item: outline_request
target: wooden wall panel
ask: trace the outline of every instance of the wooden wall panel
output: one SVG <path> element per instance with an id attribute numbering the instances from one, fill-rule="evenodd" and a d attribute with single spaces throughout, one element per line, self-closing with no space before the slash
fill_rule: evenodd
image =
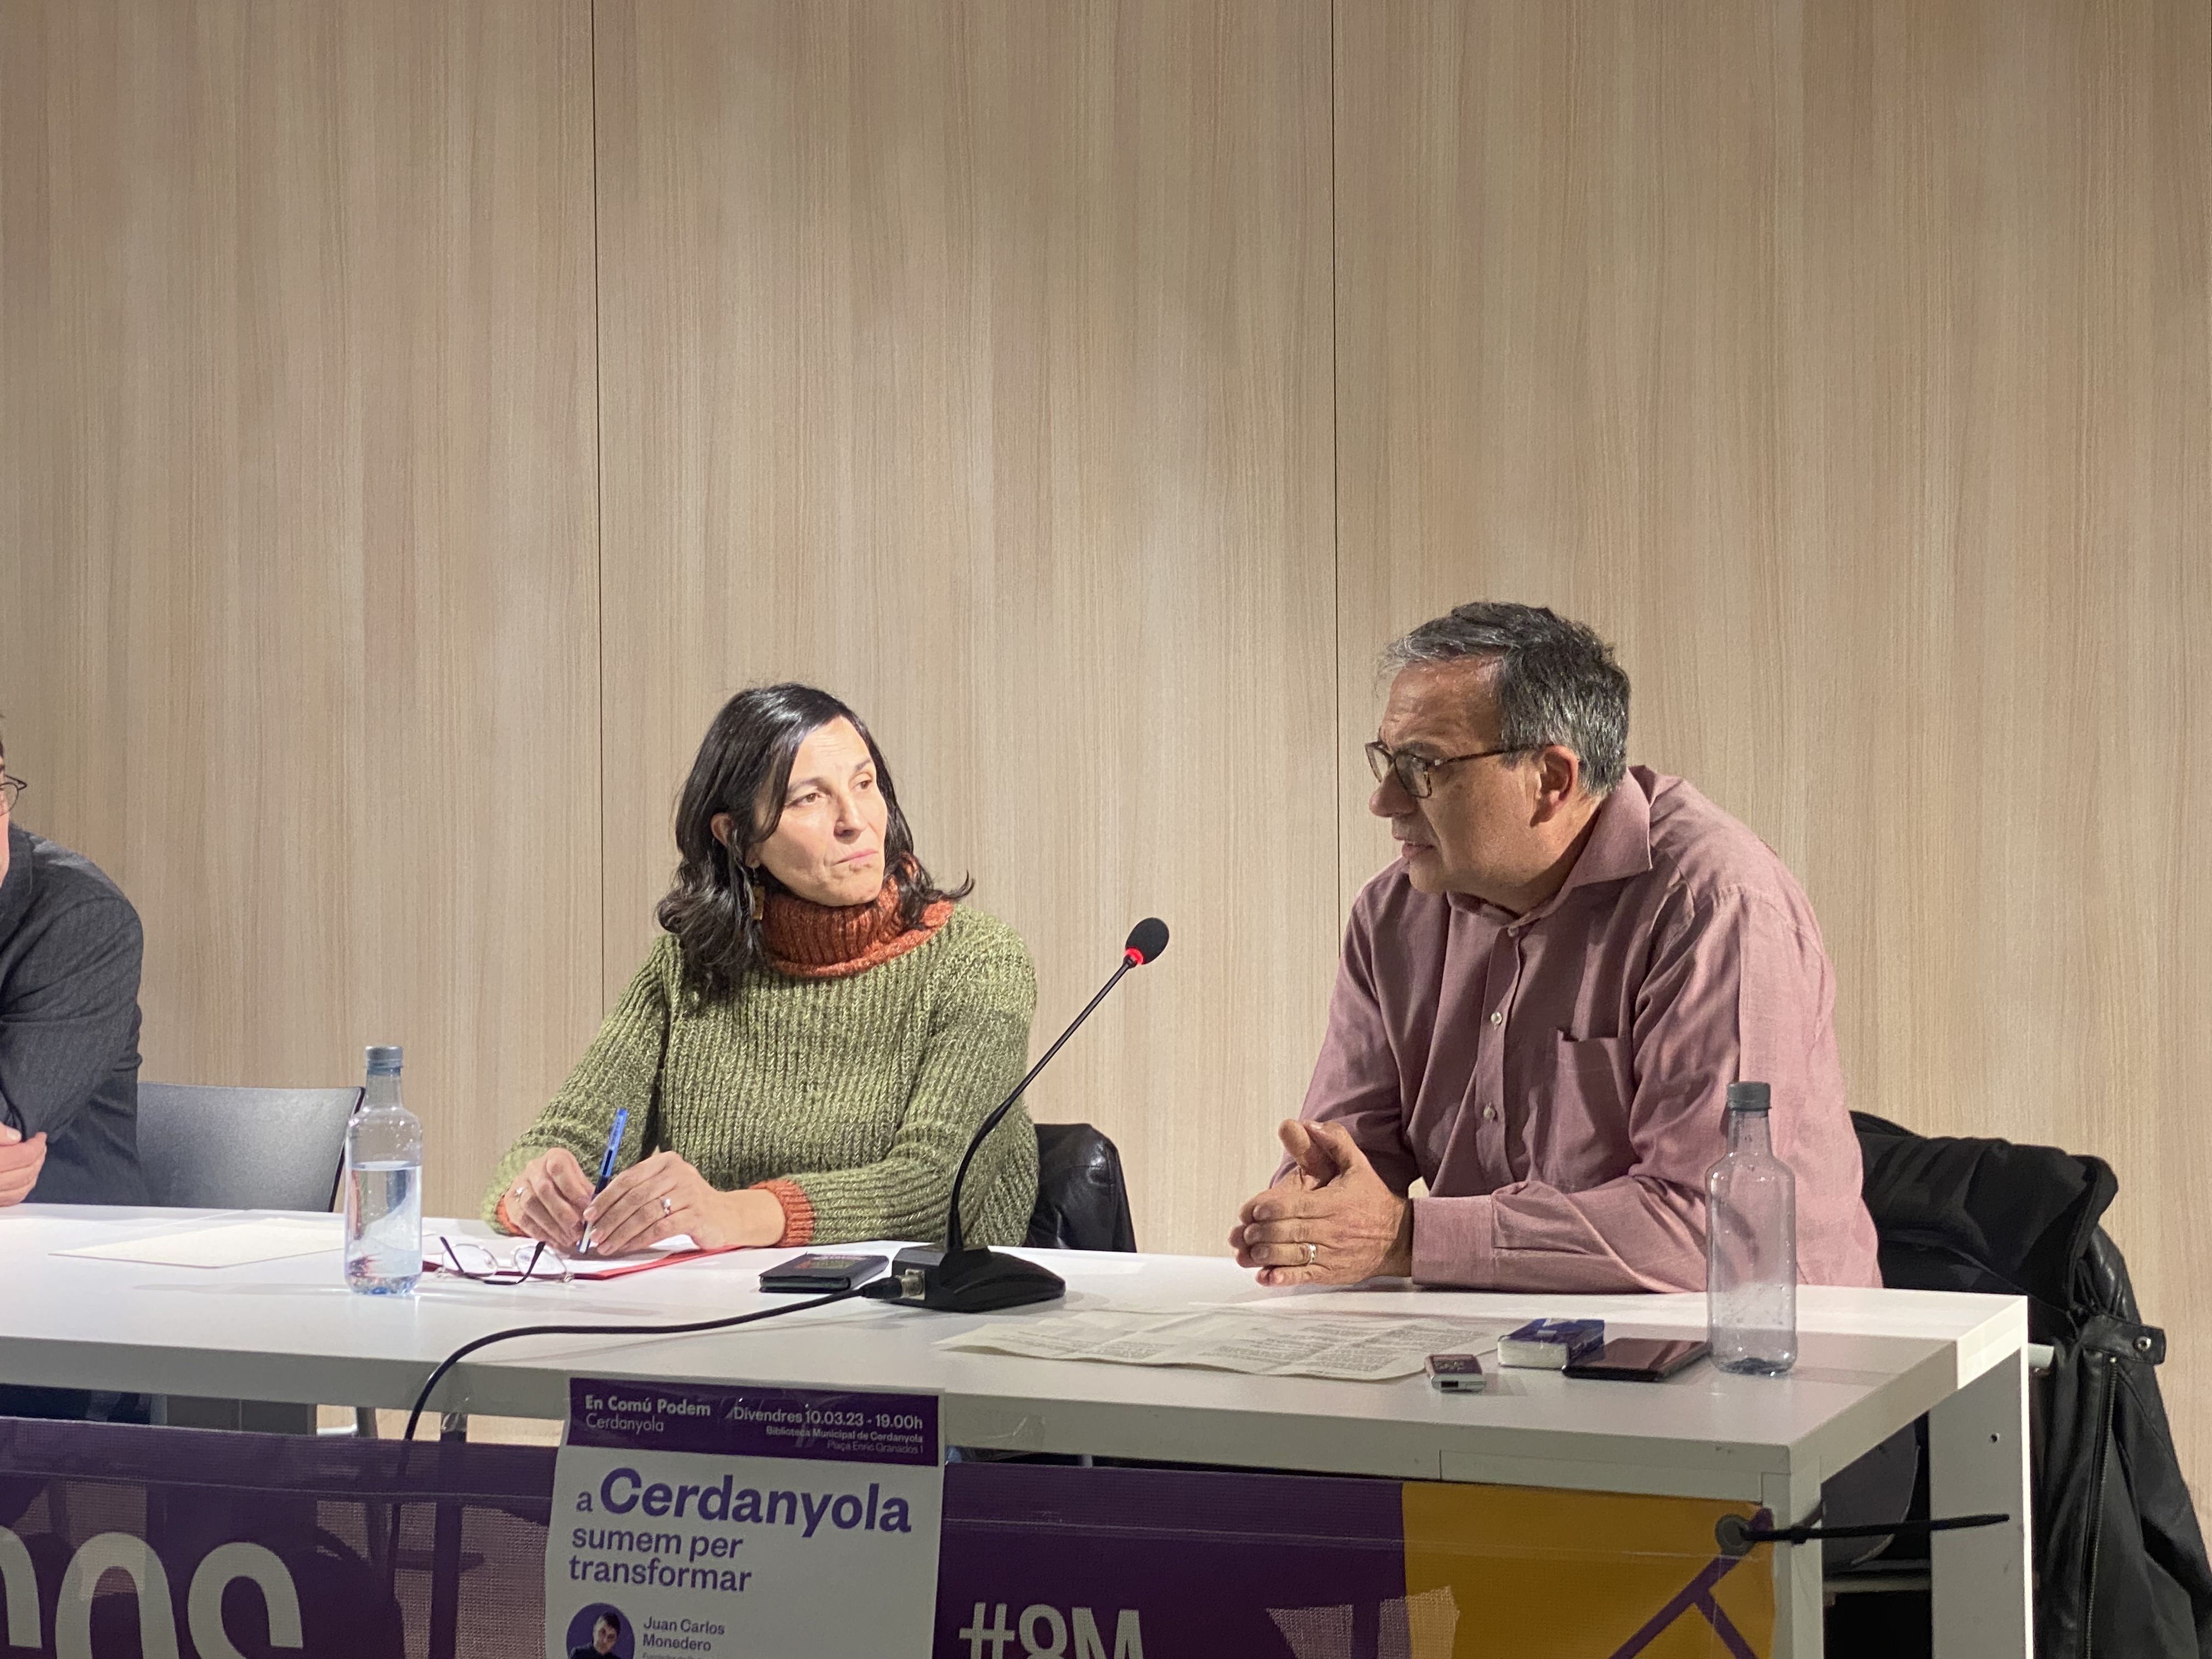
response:
<path id="1" fill-rule="evenodd" d="M 1665 763 L 1740 798 L 1768 830 L 1798 817 L 1773 757 L 1785 747 L 1782 709 L 1752 688 L 1771 684 L 1781 521 L 1776 145 L 1780 42 L 1771 0 L 1715 0 L 1653 7 L 1601 0 L 1524 0 L 1478 5 L 1395 0 L 1338 11 L 1338 252 L 1343 744 L 1371 739 L 1380 705 L 1376 653 L 1396 633 L 1466 599 L 1498 596 L 1551 605 L 1600 627 L 1635 677 L 1635 760 Z M 1391 856 L 1387 829 L 1352 788 L 1343 793 L 1344 902 Z"/>
<path id="2" fill-rule="evenodd" d="M 2107 1225 L 2127 1254 L 2146 1316 L 2173 1338 L 2162 1377 L 2200 1504 L 2212 1494 L 2212 1227 L 2201 1198 L 2212 1170 L 2212 1127 L 2200 1104 L 2211 1064 L 2212 719 L 2202 653 L 2212 629 L 2212 376 L 2207 376 L 2208 201 L 2212 201 L 2212 43 L 2201 3 L 1838 2 L 1807 8 L 1790 486 L 1799 747 L 1817 757 L 1805 857 L 1848 997 L 1842 1030 L 1860 1103 L 1916 1126 L 2054 1143 L 2107 1158 L 2122 1184 Z"/>
<path id="3" fill-rule="evenodd" d="M 356 1081 L 367 1041 L 407 1044 L 410 1097 L 429 1126 L 429 1203 L 468 1211 L 516 1113 L 544 1098 L 598 1015 L 599 915 L 589 27 L 586 1 L 320 6 L 11 0 L 0 6 L 0 696 L 11 764 L 31 780 L 23 821 L 95 857 L 134 898 L 146 923 L 145 1078 L 296 1085 Z"/>
<path id="4" fill-rule="evenodd" d="M 1268 1175 L 1273 1121 L 1297 1107 L 1317 1039 L 1336 945 L 1329 324 L 1329 9 L 1317 0 L 908 5 L 601 3 L 598 13 L 605 465 L 606 994 L 641 959 L 671 866 L 674 791 L 714 708 L 743 684 L 799 676 L 846 695 L 883 739 L 927 859 L 1024 933 L 1040 968 L 1040 1047 L 1114 965 L 1127 927 L 1157 912 L 1176 935 L 1160 966 L 1126 986 L 1036 1089 L 1039 1117 L 1092 1120 L 1117 1139 L 1132 1174 L 1139 1238 L 1151 1249 L 1219 1250 L 1237 1202 Z"/>
<path id="5" fill-rule="evenodd" d="M 2112 1219 L 2148 1310 L 2175 1339 L 2164 1377 L 2197 1491 L 2212 1490 L 2212 1309 L 2202 1283 L 2212 1133 L 2196 1103 L 2212 1059 L 2212 974 L 2198 945 L 2212 925 L 2212 761 L 2199 643 L 2212 629 L 2212 367 L 2208 367 L 2208 202 L 2212 191 L 2212 50 L 2201 4 L 1893 0 L 1638 5 L 1404 3 L 1339 9 L 1337 120 L 1344 743 L 1370 733 L 1372 653 L 1389 634 L 1476 594 L 1554 603 L 1613 638 L 1637 689 L 1633 757 L 1686 775 L 1764 833 L 1807 882 L 1838 966 L 1844 1054 L 1856 1104 L 1924 1129 L 2054 1142 L 2112 1161 L 2124 1186 Z M 1388 849 L 1347 799 L 1342 879 L 1346 900 Z"/>

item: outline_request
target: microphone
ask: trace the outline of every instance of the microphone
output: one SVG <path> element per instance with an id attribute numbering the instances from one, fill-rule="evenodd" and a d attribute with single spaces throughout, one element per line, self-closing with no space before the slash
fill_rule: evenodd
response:
<path id="1" fill-rule="evenodd" d="M 975 1131 L 961 1161 L 951 1189 L 945 1249 L 918 1246 L 899 1252 L 888 1275 L 863 1292 L 872 1298 L 952 1312 L 984 1312 L 1057 1299 L 1065 1294 L 1065 1282 L 1048 1269 L 1024 1259 L 965 1247 L 960 1204 L 963 1184 L 977 1151 L 1040 1073 L 1127 973 L 1156 959 L 1167 945 L 1170 930 L 1159 918 L 1146 918 L 1133 928 L 1126 942 L 1121 963 L 1054 1043 Z"/>
<path id="2" fill-rule="evenodd" d="M 1130 967 L 1146 965 L 1158 957 L 1166 946 L 1169 939 L 1169 931 L 1165 923 L 1157 917 L 1145 919 L 1133 927 L 1125 943 L 1125 958 Z"/>

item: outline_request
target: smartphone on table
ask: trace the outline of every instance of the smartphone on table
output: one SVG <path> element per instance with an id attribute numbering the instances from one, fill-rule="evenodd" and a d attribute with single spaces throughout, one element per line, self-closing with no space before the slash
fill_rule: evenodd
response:
<path id="1" fill-rule="evenodd" d="M 1623 1337 L 1609 1339 L 1599 1351 L 1565 1367 L 1566 1376 L 1594 1380 L 1659 1382 L 1672 1376 L 1709 1352 L 1709 1343 L 1703 1340 Z"/>

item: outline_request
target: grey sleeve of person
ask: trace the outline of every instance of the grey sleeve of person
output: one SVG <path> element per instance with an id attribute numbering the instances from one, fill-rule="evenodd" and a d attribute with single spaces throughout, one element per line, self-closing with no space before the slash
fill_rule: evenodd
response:
<path id="1" fill-rule="evenodd" d="M 140 920 L 129 901 L 112 893 L 72 905 L 45 921 L 45 945 L 11 977 L 0 1012 L 0 1119 L 27 1138 L 43 1132 L 53 1139 L 68 1128 L 105 1080 L 124 1066 L 135 1070 L 140 1024 L 138 998 L 143 947 Z"/>

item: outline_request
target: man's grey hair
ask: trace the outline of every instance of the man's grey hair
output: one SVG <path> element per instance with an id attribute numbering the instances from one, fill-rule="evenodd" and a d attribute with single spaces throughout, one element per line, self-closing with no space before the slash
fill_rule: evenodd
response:
<path id="1" fill-rule="evenodd" d="M 1500 720 L 1499 745 L 1530 751 L 1557 744 L 1573 750 L 1582 761 L 1582 785 L 1594 798 L 1607 795 L 1625 775 L 1631 683 L 1596 632 L 1543 607 L 1477 600 L 1422 624 L 1386 647 L 1382 661 L 1389 673 L 1420 665 L 1474 660 L 1494 665 L 1488 678 Z"/>

